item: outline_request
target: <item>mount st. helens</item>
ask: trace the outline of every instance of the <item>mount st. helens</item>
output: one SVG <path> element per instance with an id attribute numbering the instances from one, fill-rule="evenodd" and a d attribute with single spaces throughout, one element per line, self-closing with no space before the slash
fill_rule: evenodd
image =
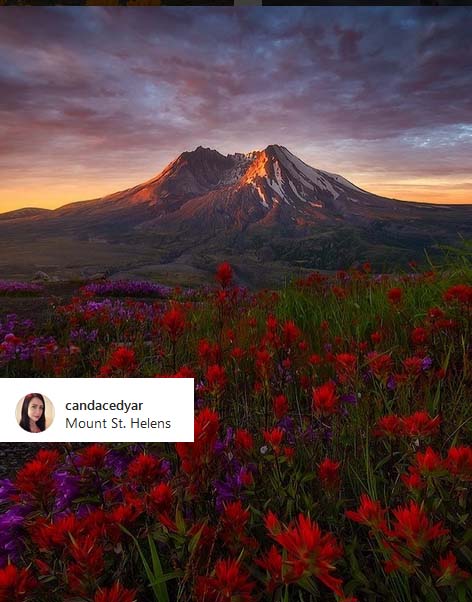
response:
<path id="1" fill-rule="evenodd" d="M 15 242 L 29 244 L 32 238 L 50 242 L 54 251 L 47 253 L 48 259 L 32 255 L 35 268 L 65 269 L 64 260 L 71 255 L 67 248 L 73 240 L 81 247 L 87 242 L 87 249 L 75 249 L 83 258 L 82 264 L 77 256 L 72 262 L 73 266 L 87 270 L 106 267 L 122 276 L 129 272 L 152 275 L 158 266 L 200 270 L 213 269 L 214 262 L 230 256 L 241 264 L 243 280 L 258 280 L 258 272 L 266 270 L 268 264 L 289 267 L 333 269 L 369 258 L 380 270 L 422 256 L 424 248 L 432 250 L 439 243 L 454 243 L 459 236 L 472 237 L 472 205 L 441 205 L 400 201 L 377 196 L 361 189 L 341 176 L 310 167 L 281 145 L 270 145 L 265 150 L 224 156 L 215 150 L 199 147 L 195 151 L 183 153 L 154 178 L 133 188 L 98 199 L 72 203 L 54 210 L 28 208 L 0 214 L 0 236 L 12 246 Z M 7 264 L 2 252 L 0 259 L 3 266 Z"/>

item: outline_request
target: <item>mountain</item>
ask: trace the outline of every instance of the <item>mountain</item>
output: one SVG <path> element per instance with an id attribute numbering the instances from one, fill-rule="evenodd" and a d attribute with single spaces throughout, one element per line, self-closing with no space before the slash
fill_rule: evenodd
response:
<path id="1" fill-rule="evenodd" d="M 454 243 L 459 236 L 472 237 L 472 205 L 443 205 L 397 201 L 369 193 L 339 175 L 310 167 L 283 146 L 271 145 L 261 151 L 223 155 L 216 150 L 200 147 L 181 154 L 154 178 L 133 188 L 98 199 L 72 203 L 51 211 L 27 209 L 0 215 L 0 235 L 10 241 L 36 236 L 46 239 L 61 237 L 74 240 L 136 246 L 153 251 L 159 263 L 194 263 L 198 256 L 215 258 L 235 254 L 261 263 L 282 261 L 307 268 L 336 268 L 369 258 L 381 267 L 392 266 L 423 254 L 424 249 L 433 249 L 439 243 Z"/>

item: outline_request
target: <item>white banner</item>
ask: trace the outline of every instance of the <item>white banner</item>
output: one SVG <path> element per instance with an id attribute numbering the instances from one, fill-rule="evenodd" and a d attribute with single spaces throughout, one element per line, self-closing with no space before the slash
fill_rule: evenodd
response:
<path id="1" fill-rule="evenodd" d="M 6 442 L 192 442 L 194 438 L 194 379 L 181 378 L 6 378 L 0 380 L 2 395 L 0 403 L 0 441 Z"/>

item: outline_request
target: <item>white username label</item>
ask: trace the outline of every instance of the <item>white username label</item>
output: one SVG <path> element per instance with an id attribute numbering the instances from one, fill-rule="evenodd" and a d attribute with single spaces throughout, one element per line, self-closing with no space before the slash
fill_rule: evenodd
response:
<path id="1" fill-rule="evenodd" d="M 194 442 L 194 379 L 187 378 L 6 378 L 1 380 L 2 399 L 0 403 L 0 442 Z"/>

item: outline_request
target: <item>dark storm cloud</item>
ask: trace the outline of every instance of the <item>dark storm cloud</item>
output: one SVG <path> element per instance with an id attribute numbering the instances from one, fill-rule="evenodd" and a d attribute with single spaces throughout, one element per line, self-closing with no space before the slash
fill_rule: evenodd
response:
<path id="1" fill-rule="evenodd" d="M 63 173 L 96 175 L 105 172 L 153 173 L 180 152 L 202 144 L 227 152 L 246 151 L 273 143 L 282 143 L 313 164 L 339 171 L 408 174 L 414 176 L 470 174 L 472 127 L 472 18 L 469 10 L 456 7 L 367 8 L 313 7 L 233 9 L 184 8 L 54 7 L 4 10 L 0 26 L 0 87 L 0 167 L 2 178 L 12 178 L 23 169 L 42 174 L 47 168 Z"/>

